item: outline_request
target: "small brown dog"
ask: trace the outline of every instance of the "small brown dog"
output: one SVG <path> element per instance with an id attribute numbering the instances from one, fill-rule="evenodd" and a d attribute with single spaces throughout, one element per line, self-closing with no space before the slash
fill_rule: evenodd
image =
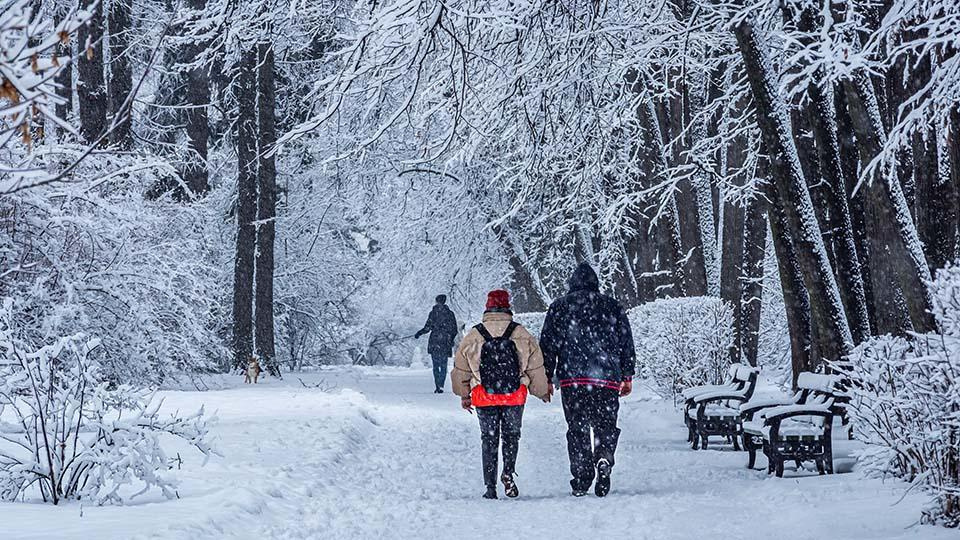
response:
<path id="1" fill-rule="evenodd" d="M 261 368 L 258 359 L 255 357 L 251 357 L 248 363 L 245 373 L 245 377 L 244 382 L 247 384 L 257 384 L 258 378 L 261 372 Z"/>

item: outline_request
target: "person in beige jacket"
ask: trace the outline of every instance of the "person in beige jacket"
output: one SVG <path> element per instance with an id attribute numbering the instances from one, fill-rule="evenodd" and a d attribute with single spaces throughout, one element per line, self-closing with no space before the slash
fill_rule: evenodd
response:
<path id="1" fill-rule="evenodd" d="M 456 353 L 454 367 L 451 373 L 452 390 L 461 398 L 461 407 L 471 412 L 476 408 L 481 430 L 483 472 L 486 491 L 484 498 L 497 499 L 496 479 L 499 449 L 503 455 L 503 470 L 500 478 L 507 496 L 513 498 L 519 494 L 514 477 L 521 428 L 523 408 L 529 392 L 547 403 L 551 400 L 552 388 L 545 373 L 543 356 L 537 341 L 523 326 L 513 321 L 508 292 L 504 290 L 495 290 L 489 293 L 482 323 L 474 327 L 462 340 Z M 490 380 L 484 381 L 480 373 L 485 373 Z"/>

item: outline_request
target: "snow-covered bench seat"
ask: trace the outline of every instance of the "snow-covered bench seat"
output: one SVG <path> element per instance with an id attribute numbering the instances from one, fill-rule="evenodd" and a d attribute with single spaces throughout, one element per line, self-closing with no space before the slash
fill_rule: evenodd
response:
<path id="1" fill-rule="evenodd" d="M 739 441 L 742 433 L 741 422 L 740 405 L 750 400 L 754 393 L 759 375 L 759 369 L 750 366 L 738 365 L 733 380 L 736 386 L 699 393 L 687 400 L 685 408 L 685 419 L 693 449 L 702 448 L 706 450 L 710 436 L 720 436 L 729 438 L 733 442 L 735 450 L 740 450 Z"/>
<path id="2" fill-rule="evenodd" d="M 724 392 L 738 392 L 743 390 L 747 383 L 747 380 L 739 380 L 737 374 L 741 368 L 752 369 L 735 362 L 729 367 L 727 380 L 722 384 L 694 386 L 683 390 L 681 394 L 684 400 L 684 406 L 683 417 L 685 425 L 688 427 L 688 442 L 694 442 L 695 432 L 693 428 L 693 424 L 696 418 L 695 413 L 691 417 L 691 411 L 695 410 L 696 404 L 695 397 L 709 393 Z"/>
<path id="3" fill-rule="evenodd" d="M 778 477 L 782 477 L 784 462 L 790 460 L 798 462 L 814 461 L 820 474 L 833 473 L 832 428 L 834 416 L 842 415 L 845 398 L 841 390 L 842 379 L 836 375 L 801 373 L 798 378 L 797 386 L 799 391 L 791 398 L 786 397 L 751 401 L 744 403 L 740 408 L 741 413 L 743 446 L 749 453 L 748 468 L 754 468 L 757 450 L 761 448 L 768 459 L 768 473 L 775 472 Z"/>

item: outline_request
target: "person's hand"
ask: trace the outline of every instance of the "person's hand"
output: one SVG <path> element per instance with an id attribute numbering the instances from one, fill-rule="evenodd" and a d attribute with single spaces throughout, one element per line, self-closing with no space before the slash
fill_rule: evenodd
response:
<path id="1" fill-rule="evenodd" d="M 625 397 L 629 395 L 632 391 L 632 379 L 628 379 L 621 382 L 619 393 L 620 397 Z"/>
<path id="2" fill-rule="evenodd" d="M 473 408 L 471 398 L 469 396 L 461 398 L 461 407 L 468 412 L 473 413 Z"/>
<path id="3" fill-rule="evenodd" d="M 423 335 L 422 332 L 418 331 L 418 332 L 414 334 L 414 338 L 417 339 L 418 339 Z"/>

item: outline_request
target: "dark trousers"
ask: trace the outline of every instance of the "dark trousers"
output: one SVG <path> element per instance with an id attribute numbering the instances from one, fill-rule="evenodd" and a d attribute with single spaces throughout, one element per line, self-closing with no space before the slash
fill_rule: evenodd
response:
<path id="1" fill-rule="evenodd" d="M 571 485 L 574 490 L 588 490 L 595 477 L 597 463 L 602 459 L 606 459 L 612 467 L 620 431 L 617 427 L 617 419 L 619 407 L 619 395 L 617 390 L 599 387 L 581 386 L 571 386 L 560 389 L 564 413 L 568 426 L 567 436 L 568 452 L 572 477 Z"/>
<path id="2" fill-rule="evenodd" d="M 448 356 L 432 355 L 433 372 L 436 388 L 441 389 L 444 387 L 444 382 L 446 378 L 448 361 Z"/>
<path id="3" fill-rule="evenodd" d="M 482 461 L 484 482 L 487 487 L 495 487 L 497 483 L 498 450 L 502 449 L 503 459 L 503 473 L 512 475 L 515 471 L 515 467 L 521 431 L 523 405 L 518 406 L 500 406 L 480 407 L 476 408 L 481 430 L 482 452 Z"/>

